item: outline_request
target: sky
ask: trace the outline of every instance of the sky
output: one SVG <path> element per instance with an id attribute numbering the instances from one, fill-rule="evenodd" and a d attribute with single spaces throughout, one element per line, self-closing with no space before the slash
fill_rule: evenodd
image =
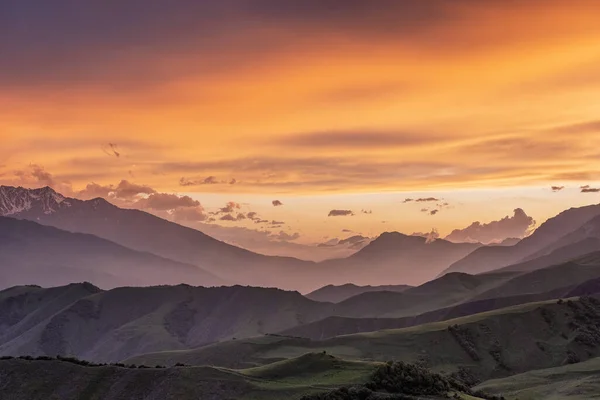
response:
<path id="1" fill-rule="evenodd" d="M 66 195 L 85 199 L 102 196 L 120 206 L 140 208 L 204 231 L 223 240 L 266 253 L 322 258 L 353 251 L 331 244 L 356 234 L 370 238 L 390 230 L 488 242 L 524 235 L 563 209 L 600 202 L 600 115 L 600 2 L 596 0 L 427 0 L 299 0 L 145 1 L 0 0 L 0 184 L 30 187 L 49 185 Z"/>

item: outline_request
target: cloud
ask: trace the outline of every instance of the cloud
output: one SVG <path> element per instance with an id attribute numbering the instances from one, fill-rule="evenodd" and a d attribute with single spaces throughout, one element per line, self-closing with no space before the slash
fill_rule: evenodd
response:
<path id="1" fill-rule="evenodd" d="M 407 203 L 412 202 L 415 200 L 411 198 L 406 198 L 403 202 L 403 203 Z"/>
<path id="2" fill-rule="evenodd" d="M 199 201 L 195 200 L 188 196 L 179 196 L 174 194 L 160 193 L 154 193 L 145 198 L 140 199 L 135 203 L 139 208 L 158 210 L 163 210 L 163 211 L 176 209 L 181 207 L 186 208 L 200 207 L 201 205 Z"/>
<path id="3" fill-rule="evenodd" d="M 466 228 L 453 230 L 445 239 L 454 242 L 475 242 L 488 243 L 501 241 L 507 238 L 521 238 L 529 234 L 536 224 L 535 220 L 526 214 L 521 208 L 514 209 L 513 216 L 507 216 L 499 220 L 486 223 L 482 223 L 478 221 L 474 222 Z"/>
<path id="4" fill-rule="evenodd" d="M 430 215 L 435 215 L 440 211 L 437 209 L 432 210 L 430 211 Z"/>
<path id="5" fill-rule="evenodd" d="M 219 209 L 219 212 L 222 213 L 230 213 L 236 210 L 241 208 L 241 205 L 238 203 L 231 201 L 230 201 L 223 207 Z"/>
<path id="6" fill-rule="evenodd" d="M 345 216 L 352 216 L 355 214 L 350 210 L 341 210 L 333 209 L 335 210 L 331 210 L 328 214 L 328 217 Z"/>
<path id="7" fill-rule="evenodd" d="M 291 235 L 281 230 L 278 234 L 274 235 L 270 235 L 270 237 L 275 239 L 279 241 L 293 241 L 298 239 L 302 236 L 297 232 L 296 232 L 292 234 Z"/>
<path id="8" fill-rule="evenodd" d="M 246 216 L 247 216 L 248 219 L 255 220 L 259 219 L 258 213 L 256 212 L 248 212 Z"/>
<path id="9" fill-rule="evenodd" d="M 362 209 L 361 212 L 363 214 L 371 214 L 373 213 L 372 210 L 368 210 Z"/>
<path id="10" fill-rule="evenodd" d="M 558 192 L 563 190 L 564 189 L 566 188 L 563 186 L 551 186 L 551 190 L 554 192 Z"/>
<path id="11" fill-rule="evenodd" d="M 416 202 L 435 202 L 440 201 L 440 199 L 432 197 L 427 197 L 429 198 L 419 198 L 414 201 Z"/>
<path id="12" fill-rule="evenodd" d="M 219 181 L 215 176 L 209 176 L 201 180 L 190 180 L 183 177 L 179 179 L 179 185 L 185 187 L 189 186 L 210 185 L 222 184 L 226 182 L 222 181 Z M 235 179 L 234 179 L 229 183 L 231 184 L 235 184 Z"/>
<path id="13" fill-rule="evenodd" d="M 279 200 L 273 200 L 272 203 L 272 205 L 276 207 L 281 206 L 283 206 L 283 203 Z"/>
<path id="14" fill-rule="evenodd" d="M 349 229 L 342 229 L 342 232 L 345 233 L 352 233 L 353 231 Z"/>
<path id="15" fill-rule="evenodd" d="M 231 214 L 227 214 L 220 217 L 219 220 L 224 221 L 237 221 L 237 219 L 233 216 Z"/>
<path id="16" fill-rule="evenodd" d="M 107 198 L 110 193 L 114 192 L 114 187 L 111 185 L 104 186 L 93 182 L 87 185 L 84 189 L 78 192 L 77 197 L 84 199 L 89 199 L 101 197 L 102 198 Z"/>
<path id="17" fill-rule="evenodd" d="M 117 186 L 114 191 L 116 197 L 124 199 L 128 199 L 144 194 L 149 195 L 157 192 L 149 186 L 132 183 L 126 180 L 121 180 Z"/>
<path id="18" fill-rule="evenodd" d="M 411 236 L 420 236 L 426 238 L 426 243 L 430 243 L 440 238 L 440 235 L 437 229 L 433 228 L 429 233 L 418 232 L 414 232 Z"/>
<path id="19" fill-rule="evenodd" d="M 429 212 L 429 208 L 424 208 L 420 209 L 420 211 L 421 212 L 426 213 L 424 212 Z"/>
<path id="20" fill-rule="evenodd" d="M 589 185 L 585 185 L 580 187 L 581 193 L 596 193 L 600 192 L 600 188 L 595 188 L 589 186 Z"/>
<path id="21" fill-rule="evenodd" d="M 56 183 L 52 174 L 45 170 L 42 166 L 35 164 L 29 164 L 29 170 L 18 170 L 14 172 L 14 175 L 24 181 L 32 180 L 34 182 L 45 186 L 49 186 L 53 187 Z"/>
<path id="22" fill-rule="evenodd" d="M 550 133 L 574 135 L 592 133 L 600 133 L 600 120 L 592 120 L 594 121 L 589 121 L 566 125 L 556 127 L 549 130 Z"/>
<path id="23" fill-rule="evenodd" d="M 198 206 L 194 207 L 179 207 L 173 210 L 172 210 L 171 214 L 174 220 L 178 222 L 182 222 L 186 221 L 191 222 L 196 222 L 203 221 L 207 220 L 207 216 L 204 212 L 203 206 Z M 209 221 L 210 222 L 214 221 L 214 218 L 210 218 Z"/>
<path id="24" fill-rule="evenodd" d="M 280 226 L 285 225 L 285 222 L 284 221 L 280 221 L 272 220 L 270 223 L 270 225 L 276 227 L 276 226 Z"/>
<path id="25" fill-rule="evenodd" d="M 424 134 L 421 132 L 384 132 L 362 131 L 351 131 L 347 132 L 318 132 L 299 134 L 285 137 L 279 142 L 285 146 L 306 147 L 314 148 L 316 147 L 337 148 L 355 148 L 362 149 L 366 148 L 395 147 L 403 147 L 421 145 L 427 143 L 436 143 L 449 140 L 449 135 L 444 136 L 428 134 Z"/>

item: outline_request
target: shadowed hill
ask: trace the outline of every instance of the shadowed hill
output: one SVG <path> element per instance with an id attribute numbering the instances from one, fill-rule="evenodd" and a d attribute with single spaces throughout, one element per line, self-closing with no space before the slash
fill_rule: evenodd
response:
<path id="1" fill-rule="evenodd" d="M 50 358 L 32 359 L 23 358 L 9 359 L 0 359 L 0 376 L 2 380 L 0 399 L 21 400 L 37 399 L 88 400 L 114 400 L 135 399 L 158 400 L 168 399 L 195 400 L 279 400 L 284 398 L 289 400 L 333 398 L 325 394 L 337 391 L 343 394 L 352 393 L 354 387 L 361 387 L 363 393 L 371 393 L 370 399 L 447 399 L 449 394 L 461 395 L 463 389 L 469 391 L 462 385 L 418 366 L 403 363 L 383 364 L 379 363 L 348 361 L 322 353 L 308 353 L 301 356 L 259 368 L 236 370 L 203 366 L 155 367 L 128 365 L 99 365 L 72 359 L 54 359 Z M 356 398 L 338 396 L 334 399 Z M 459 397 L 472 400 L 478 397 Z"/>
<path id="2" fill-rule="evenodd" d="M 256 288 L 236 286 L 211 288 L 193 287 L 187 285 L 139 288 L 135 287 L 118 288 L 108 291 L 100 291 L 96 288 L 89 290 L 86 284 L 58 288 L 30 290 L 25 297 L 17 287 L 0 293 L 0 310 L 11 311 L 2 315 L 0 330 L 0 355 L 73 355 L 77 357 L 102 362 L 115 361 L 140 353 L 164 350 L 186 349 L 221 340 L 280 331 L 301 324 L 324 318 L 330 314 L 331 304 L 314 302 L 295 292 L 288 292 L 277 289 Z M 56 306 L 52 306 L 51 298 L 64 299 Z"/>
<path id="3" fill-rule="evenodd" d="M 463 302 L 420 314 L 401 318 L 356 318 L 333 316 L 281 332 L 282 335 L 296 336 L 320 340 L 340 335 L 409 327 L 427 323 L 441 321 L 536 301 L 541 301 L 600 293 L 600 261 L 597 265 L 582 265 L 571 263 L 535 271 L 514 277 L 505 274 L 506 279 L 497 281 L 498 286 L 482 292 L 470 292 Z M 437 300 L 446 293 L 453 293 L 452 287 L 462 287 L 447 285 L 456 279 L 451 279 L 453 274 L 448 274 L 411 291 L 421 290 L 425 293 L 429 292 Z M 462 281 L 473 282 L 471 278 L 480 279 L 483 275 L 460 277 Z M 583 259 L 590 263 L 598 262 L 600 259 L 591 255 Z M 447 287 L 447 292 L 442 291 L 442 287 Z"/>
<path id="4" fill-rule="evenodd" d="M 586 207 L 574 208 L 564 211 L 544 223 L 529 236 L 512 246 L 487 246 L 479 248 L 460 260 L 451 265 L 444 273 L 451 272 L 463 272 L 474 274 L 495 270 L 528 260 L 528 257 L 536 258 L 547 254 L 565 245 L 575 243 L 586 238 L 578 234 L 570 240 L 560 240 L 566 235 L 577 230 L 589 221 L 600 214 L 600 205 L 591 205 Z"/>
<path id="5" fill-rule="evenodd" d="M 359 286 L 352 284 L 339 285 L 341 286 L 328 285 L 306 295 L 306 297 L 315 301 L 325 302 L 338 303 L 352 297 L 363 293 L 383 291 L 392 292 L 402 292 L 412 287 L 411 286 L 405 285 L 392 285 L 370 286 Z"/>
<path id="6" fill-rule="evenodd" d="M 180 361 L 192 364 L 210 364 L 226 366 L 242 366 L 266 364 L 312 351 L 322 351 L 346 358 L 381 361 L 392 358 L 428 366 L 438 372 L 467 374 L 475 381 L 508 376 L 536 369 L 559 366 L 570 362 L 581 361 L 600 355 L 600 301 L 593 298 L 586 298 L 576 301 L 531 303 L 474 315 L 453 320 L 417 326 L 409 328 L 341 336 L 321 341 L 313 341 L 306 339 L 279 337 L 261 337 L 221 343 L 188 351 L 155 353 L 135 357 L 129 362 L 173 364 Z"/>
<path id="7" fill-rule="evenodd" d="M 596 252 L 600 249 L 600 239 L 596 238 L 590 237 L 579 242 L 564 246 L 557 249 L 546 255 L 535 258 L 486 273 L 494 273 L 510 271 L 528 272 L 549 267 L 580 258 L 584 255 Z"/>
<path id="8" fill-rule="evenodd" d="M 209 286 L 224 284 L 223 280 L 193 265 L 185 264 L 146 253 L 135 251 L 104 239 L 92 235 L 69 232 L 29 221 L 0 217 L 0 287 L 28 284 L 39 284 L 45 286 L 63 285 L 72 282 L 89 281 L 104 288 L 132 285 L 143 286 L 149 285 L 186 283 Z"/>

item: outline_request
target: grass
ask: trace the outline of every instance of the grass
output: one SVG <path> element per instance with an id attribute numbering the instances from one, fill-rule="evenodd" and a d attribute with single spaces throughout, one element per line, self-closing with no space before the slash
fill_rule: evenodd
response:
<path id="1" fill-rule="evenodd" d="M 436 372 L 450 374 L 466 368 L 480 381 L 514 375 L 531 370 L 560 366 L 573 352 L 581 361 L 600 355 L 600 346 L 585 346 L 578 339 L 587 328 L 593 329 L 594 322 L 582 322 L 577 319 L 584 315 L 573 306 L 600 319 L 600 305 L 593 306 L 589 311 L 577 301 L 558 304 L 556 300 L 526 304 L 441 322 L 407 328 L 341 336 L 321 341 L 297 338 L 267 337 L 231 341 L 187 351 L 154 353 L 132 358 L 126 362 L 152 365 L 156 364 L 171 365 L 178 362 L 195 365 L 215 365 L 232 368 L 245 368 L 263 365 L 302 355 L 309 352 L 326 352 L 337 357 L 355 360 L 375 362 L 398 360 L 426 365 Z M 451 331 L 447 327 L 457 325 L 458 329 Z"/>
<path id="2" fill-rule="evenodd" d="M 584 362 L 553 368 L 530 371 L 525 373 L 506 378 L 487 381 L 475 387 L 491 393 L 500 393 L 508 399 L 521 400 L 539 400 L 543 399 L 554 400 L 564 399 L 577 400 L 600 398 L 600 358 L 594 358 Z"/>

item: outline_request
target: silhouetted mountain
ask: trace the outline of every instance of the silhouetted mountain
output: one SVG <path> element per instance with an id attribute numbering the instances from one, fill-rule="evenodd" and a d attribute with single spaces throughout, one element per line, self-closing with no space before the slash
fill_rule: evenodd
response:
<path id="1" fill-rule="evenodd" d="M 594 252 L 600 249 L 600 239 L 591 237 L 582 240 L 582 241 L 561 247 L 560 247 L 546 255 L 499 269 L 491 272 L 493 273 L 507 271 L 521 271 L 523 272 L 546 268 L 551 266 L 556 265 L 575 259 L 579 258 L 583 255 Z"/>
<path id="2" fill-rule="evenodd" d="M 221 242 L 199 231 L 176 224 L 139 210 L 121 209 L 100 198 L 84 201 L 65 197 L 48 188 L 29 189 L 0 186 L 0 213 L 16 218 L 31 220 L 72 232 L 87 233 L 109 240 L 134 250 L 146 252 L 183 263 L 197 266 L 231 282 L 257 286 L 274 286 L 305 291 L 313 290 L 325 283 L 344 284 L 349 282 L 372 285 L 407 284 L 419 284 L 432 278 L 451 264 L 477 248 L 480 244 L 453 243 L 443 240 L 428 242 L 426 238 L 404 235 L 396 232 L 383 234 L 364 248 L 348 258 L 326 261 L 318 264 L 285 257 L 265 256 Z"/>
<path id="3" fill-rule="evenodd" d="M 494 270 L 544 255 L 563 246 L 582 240 L 589 236 L 577 234 L 572 238 L 561 240 L 565 236 L 581 228 L 584 224 L 600 214 L 600 205 L 593 205 L 585 207 L 574 208 L 564 211 L 544 223 L 529 236 L 512 246 L 486 246 L 478 249 L 450 266 L 442 273 L 455 272 L 463 272 L 475 274 Z"/>
<path id="4" fill-rule="evenodd" d="M 344 259 L 331 260 L 320 263 L 321 270 L 326 274 L 328 282 L 335 284 L 344 284 L 348 282 L 359 282 L 366 285 L 384 285 L 396 282 L 409 285 L 420 284 L 433 278 L 446 267 L 470 253 L 482 245 L 469 243 L 454 243 L 440 239 L 429 242 L 425 237 L 405 235 L 397 232 L 387 232 L 382 234 L 361 250 L 351 256 Z"/>
<path id="5" fill-rule="evenodd" d="M 352 284 L 339 285 L 341 286 L 328 285 L 306 295 L 306 297 L 315 301 L 325 302 L 338 303 L 349 298 L 363 293 L 370 292 L 384 291 L 393 292 L 401 292 L 411 288 L 411 286 L 405 285 L 392 285 L 370 286 L 359 286 Z"/>
<path id="6" fill-rule="evenodd" d="M 70 198 L 66 198 L 47 187 L 39 189 L 29 189 L 0 186 L 0 215 L 9 215 L 15 218 L 32 220 L 42 224 L 73 232 L 92 234 L 138 251 L 148 252 L 179 262 L 198 266 L 231 282 L 262 286 L 273 286 L 298 289 L 312 289 L 318 286 L 319 276 L 311 275 L 309 270 L 314 263 L 283 257 L 264 256 L 217 240 L 197 230 L 185 227 L 139 210 L 120 208 L 101 198 L 86 201 Z"/>
<path id="7" fill-rule="evenodd" d="M 30 221 L 0 217 L 0 284 L 2 288 L 25 284 L 38 284 L 46 286 L 64 285 L 71 282 L 88 281 L 104 288 L 133 285 L 139 286 L 186 283 L 208 286 L 225 284 L 223 280 L 193 265 L 185 264 L 159 257 L 153 254 L 135 251 L 104 239 L 92 235 L 69 232 Z"/>

